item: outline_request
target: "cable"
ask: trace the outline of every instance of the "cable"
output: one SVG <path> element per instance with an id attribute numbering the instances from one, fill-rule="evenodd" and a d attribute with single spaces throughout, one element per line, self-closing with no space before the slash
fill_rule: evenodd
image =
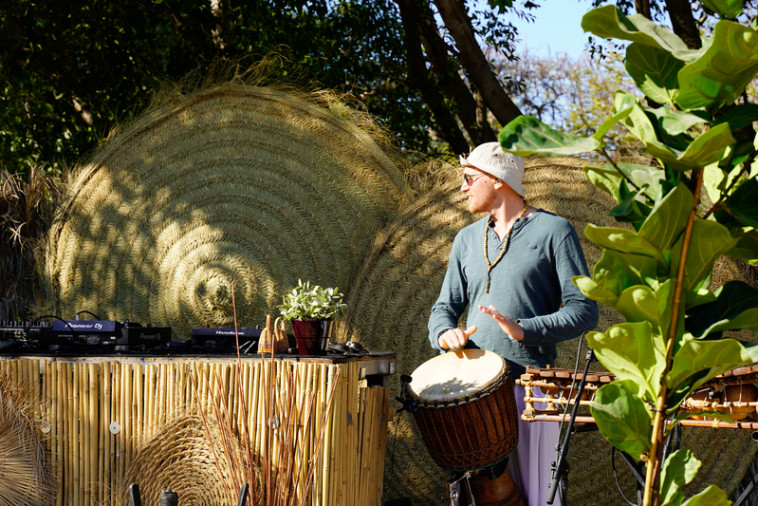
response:
<path id="1" fill-rule="evenodd" d="M 621 496 L 626 503 L 631 506 L 637 506 L 637 503 L 634 503 L 628 500 L 624 493 L 619 480 L 617 470 L 615 464 L 615 454 L 617 450 L 615 447 L 611 446 L 611 458 L 612 472 L 618 490 Z"/>

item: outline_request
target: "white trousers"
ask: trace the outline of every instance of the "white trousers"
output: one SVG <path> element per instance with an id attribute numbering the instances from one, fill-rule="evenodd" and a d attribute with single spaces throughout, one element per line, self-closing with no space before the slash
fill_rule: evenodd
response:
<path id="1" fill-rule="evenodd" d="M 525 500 L 528 506 L 542 506 L 547 505 L 550 484 L 552 479 L 552 463 L 557 460 L 556 446 L 559 440 L 560 432 L 560 422 L 526 422 L 521 419 L 521 414 L 525 407 L 523 386 L 516 385 L 514 389 L 519 419 L 519 442 L 515 451 L 511 453 L 507 468 Z M 552 505 L 557 506 L 561 505 L 559 490 L 557 490 Z"/>

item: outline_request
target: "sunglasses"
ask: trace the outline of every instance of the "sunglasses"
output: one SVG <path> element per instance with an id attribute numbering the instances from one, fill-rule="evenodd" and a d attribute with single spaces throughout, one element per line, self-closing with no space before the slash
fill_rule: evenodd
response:
<path id="1" fill-rule="evenodd" d="M 480 178 L 485 176 L 485 174 L 468 174 L 464 173 L 464 181 L 466 185 L 470 187 Z"/>

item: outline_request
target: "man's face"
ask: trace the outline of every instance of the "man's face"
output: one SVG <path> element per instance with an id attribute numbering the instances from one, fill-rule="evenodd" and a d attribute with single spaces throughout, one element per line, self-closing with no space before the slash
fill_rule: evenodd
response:
<path id="1" fill-rule="evenodd" d="M 463 181 L 460 189 L 467 195 L 467 203 L 471 213 L 487 212 L 491 209 L 494 196 L 494 190 L 493 186 L 494 178 L 488 174 L 475 168 L 470 166 L 465 166 L 463 173 Z"/>

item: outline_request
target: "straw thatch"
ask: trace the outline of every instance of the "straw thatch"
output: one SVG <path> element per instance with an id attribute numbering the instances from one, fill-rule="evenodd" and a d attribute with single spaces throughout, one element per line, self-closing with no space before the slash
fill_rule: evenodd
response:
<path id="1" fill-rule="evenodd" d="M 43 446 L 40 425 L 31 408 L 23 399 L 19 386 L 15 385 L 3 375 L 0 379 L 0 504 L 10 506 L 51 504 L 54 500 L 57 486 L 51 464 Z"/>
<path id="2" fill-rule="evenodd" d="M 266 88 L 227 84 L 175 99 L 157 107 L 107 143 L 81 171 L 69 190 L 69 198 L 49 237 L 44 272 L 45 283 L 54 314 L 71 319 L 79 311 L 89 311 L 102 319 L 127 320 L 170 326 L 182 338 L 193 328 L 206 325 L 231 326 L 231 289 L 234 285 L 241 326 L 258 324 L 281 303 L 281 295 L 301 278 L 345 290 L 371 243 L 373 235 L 405 201 L 397 160 L 385 149 L 380 132 L 353 113 L 342 112 L 337 100 Z"/>

